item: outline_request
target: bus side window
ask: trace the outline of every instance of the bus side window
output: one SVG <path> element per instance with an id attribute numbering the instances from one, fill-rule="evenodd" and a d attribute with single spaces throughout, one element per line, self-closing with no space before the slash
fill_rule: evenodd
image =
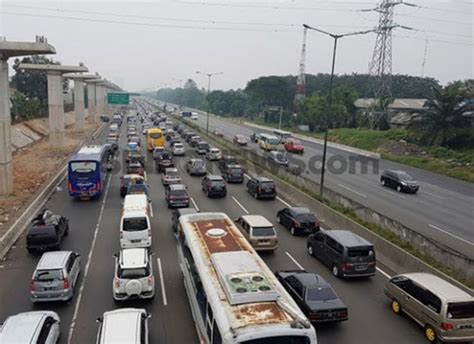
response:
<path id="1" fill-rule="evenodd" d="M 220 331 L 218 327 L 217 328 L 217 323 L 214 321 L 213 331 L 212 344 L 220 344 L 222 343 L 222 339 Z"/>

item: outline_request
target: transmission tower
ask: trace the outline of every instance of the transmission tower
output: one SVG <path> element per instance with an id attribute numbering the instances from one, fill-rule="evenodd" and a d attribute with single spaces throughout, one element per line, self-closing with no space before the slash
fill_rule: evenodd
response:
<path id="1" fill-rule="evenodd" d="M 305 26 L 303 33 L 303 42 L 302 46 L 301 57 L 299 67 L 299 72 L 297 78 L 296 86 L 295 103 L 297 105 L 301 103 L 305 96 L 305 69 L 306 49 L 306 45 L 307 29 Z"/>

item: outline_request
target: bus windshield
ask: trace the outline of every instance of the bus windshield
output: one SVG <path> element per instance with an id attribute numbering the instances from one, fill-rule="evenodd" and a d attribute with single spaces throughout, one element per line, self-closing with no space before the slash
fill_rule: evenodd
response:
<path id="1" fill-rule="evenodd" d="M 156 133 L 150 133 L 149 136 L 151 139 L 157 139 L 161 138 L 162 134 L 160 133 L 154 132 Z"/>

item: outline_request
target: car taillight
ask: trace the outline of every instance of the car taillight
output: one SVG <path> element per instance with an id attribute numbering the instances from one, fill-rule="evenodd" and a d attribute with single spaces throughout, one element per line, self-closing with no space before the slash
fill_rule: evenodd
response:
<path id="1" fill-rule="evenodd" d="M 352 267 L 354 265 L 351 263 L 343 263 L 341 266 L 342 271 L 345 271 Z"/>
<path id="2" fill-rule="evenodd" d="M 101 186 L 101 184 L 99 180 L 96 184 L 96 190 L 100 190 Z"/>
<path id="3" fill-rule="evenodd" d="M 69 282 L 67 278 L 65 278 L 63 283 L 63 287 L 64 289 L 68 289 L 69 287 Z"/>
<path id="4" fill-rule="evenodd" d="M 446 331 L 451 330 L 454 328 L 452 324 L 443 322 L 441 324 L 441 328 Z"/>
<path id="5" fill-rule="evenodd" d="M 71 194 L 72 190 L 72 183 L 70 182 L 68 182 L 68 190 Z"/>
<path id="6" fill-rule="evenodd" d="M 30 282 L 30 291 L 35 291 L 35 282 L 36 281 L 32 280 Z"/>
<path id="7" fill-rule="evenodd" d="M 301 225 L 300 222 L 294 219 L 293 218 L 293 222 L 294 226 L 299 227 Z"/>
<path id="8" fill-rule="evenodd" d="M 120 239 L 123 239 L 123 232 L 120 232 Z"/>
<path id="9" fill-rule="evenodd" d="M 118 289 L 119 287 L 120 289 L 120 279 L 116 278 L 114 278 L 114 288 Z"/>
<path id="10" fill-rule="evenodd" d="M 149 276 L 151 277 L 148 277 L 148 286 L 152 287 L 151 286 L 153 285 L 154 281 L 154 280 L 153 276 Z"/>
<path id="11" fill-rule="evenodd" d="M 345 318 L 348 317 L 348 311 L 341 311 L 337 313 L 337 316 L 341 318 Z"/>
<path id="12" fill-rule="evenodd" d="M 169 199 L 173 200 L 176 199 L 176 196 L 172 195 L 168 197 L 170 198 Z"/>

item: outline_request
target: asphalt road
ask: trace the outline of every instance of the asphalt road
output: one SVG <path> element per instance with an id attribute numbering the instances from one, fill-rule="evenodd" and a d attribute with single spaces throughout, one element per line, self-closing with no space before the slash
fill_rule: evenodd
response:
<path id="1" fill-rule="evenodd" d="M 171 228 L 171 211 L 167 208 L 159 175 L 153 171 L 152 159 L 149 155 L 146 165 L 148 183 L 151 191 L 153 214 L 152 223 L 153 233 L 154 271 L 156 283 L 156 297 L 150 302 L 139 302 L 115 304 L 112 298 L 113 256 L 119 249 L 119 219 L 123 200 L 119 197 L 120 158 L 116 162 L 116 170 L 111 175 L 106 194 L 96 201 L 74 202 L 67 194 L 65 184 L 48 200 L 48 206 L 52 211 L 70 218 L 70 234 L 63 243 L 63 249 L 80 252 L 82 260 L 81 286 L 70 303 L 52 303 L 33 305 L 29 300 L 29 281 L 39 258 L 27 254 L 24 237 L 20 238 L 0 267 L 0 323 L 9 315 L 35 309 L 48 309 L 57 311 L 61 318 L 61 343 L 67 343 L 71 334 L 71 343 L 94 343 L 98 327 L 94 320 L 104 312 L 121 307 L 145 307 L 152 315 L 150 326 L 150 343 L 197 343 L 197 337 L 177 261 L 176 244 Z M 342 324 L 316 326 L 319 342 L 325 344 L 355 344 L 362 343 L 407 344 L 423 342 L 423 330 L 405 316 L 394 316 L 382 291 L 388 277 L 378 272 L 373 278 L 358 280 L 340 280 L 333 277 L 328 269 L 306 253 L 304 237 L 294 237 L 275 221 L 276 212 L 284 206 L 284 200 L 258 201 L 246 193 L 244 185 L 228 185 L 228 196 L 223 199 L 208 199 L 200 189 L 201 178 L 188 176 L 183 168 L 187 156 L 176 160 L 177 166 L 193 200 L 201 211 L 222 211 L 235 218 L 248 212 L 263 215 L 275 224 L 280 240 L 280 247 L 275 254 L 264 254 L 263 258 L 272 270 L 303 268 L 320 274 L 331 283 L 341 298 L 349 308 L 350 319 Z M 158 258 L 161 262 L 164 290 L 160 285 L 160 273 L 157 262 Z M 214 163 L 207 166 L 210 171 L 218 171 Z"/>
<path id="2" fill-rule="evenodd" d="M 378 169 L 373 169 L 372 165 L 368 165 L 368 173 L 362 173 L 360 167 L 356 166 L 355 173 L 345 169 L 341 172 L 337 170 L 340 165 L 334 164 L 335 170 L 326 169 L 325 186 L 351 199 L 395 220 L 425 236 L 431 238 L 460 252 L 469 257 L 474 259 L 474 184 L 458 180 L 419 169 L 381 159 L 378 162 Z M 420 187 L 418 194 L 411 194 L 399 193 L 395 190 L 380 186 L 380 174 L 386 169 L 397 169 L 404 170 L 418 180 Z M 222 129 L 225 138 L 231 141 L 235 134 L 242 134 L 248 137 L 255 132 L 265 132 L 244 124 L 239 124 L 211 114 L 209 122 L 209 133 L 216 128 Z M 309 162 L 312 157 L 322 157 L 322 145 L 308 141 L 303 141 L 305 152 L 303 156 L 291 154 L 291 158 L 305 166 L 304 177 L 320 182 L 320 174 L 318 169 L 309 168 Z M 334 148 L 328 146 L 327 155 L 328 162 L 331 158 L 347 162 L 357 154 Z M 198 124 L 202 128 L 206 128 L 206 113 L 192 109 L 185 109 L 199 112 L 199 119 L 192 122 Z M 264 154 L 256 143 L 250 143 L 247 148 L 260 155 Z"/>

